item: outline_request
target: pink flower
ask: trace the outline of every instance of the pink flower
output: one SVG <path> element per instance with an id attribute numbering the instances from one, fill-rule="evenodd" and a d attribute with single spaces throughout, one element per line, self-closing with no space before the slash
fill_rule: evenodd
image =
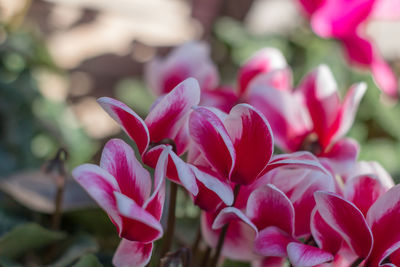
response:
<path id="1" fill-rule="evenodd" d="M 343 239 L 346 244 L 357 257 L 365 260 L 365 266 L 393 266 L 386 262 L 397 263 L 398 250 L 400 249 L 400 232 L 398 226 L 400 219 L 400 185 L 395 186 L 385 193 L 386 189 L 374 178 L 360 176 L 351 185 L 352 189 L 346 194 L 347 199 L 335 194 L 320 191 L 315 193 L 317 211 L 322 220 L 328 225 Z M 333 241 L 328 236 L 326 231 L 317 226 L 315 230 L 318 234 L 319 241 L 331 246 Z M 365 198 L 366 194 L 370 198 Z"/>
<path id="2" fill-rule="evenodd" d="M 309 73 L 302 81 L 297 89 L 293 91 L 289 86 L 285 89 L 273 87 L 270 80 L 276 80 L 275 76 L 281 76 L 289 70 L 277 70 L 273 72 L 257 76 L 249 85 L 248 102 L 262 112 L 270 122 L 276 142 L 280 148 L 289 152 L 307 149 L 322 158 L 326 158 L 334 169 L 348 169 L 354 164 L 358 154 L 358 145 L 355 141 L 343 138 L 352 125 L 360 101 L 366 89 L 365 84 L 361 83 L 352 86 L 343 101 L 340 101 L 338 89 L 332 74 L 326 66 L 321 66 Z"/>
<path id="3" fill-rule="evenodd" d="M 359 66 L 371 69 L 374 78 L 379 88 L 388 95 L 394 98 L 398 98 L 398 85 L 396 76 L 380 55 L 365 32 L 366 23 L 372 18 L 376 17 L 393 19 L 395 18 L 399 19 L 400 15 L 400 6 L 396 1 L 388 0 L 327 0 L 323 1 L 317 0 L 298 0 L 310 17 L 312 29 L 319 35 L 326 38 L 335 38 L 341 41 L 350 62 Z"/>
<path id="4" fill-rule="evenodd" d="M 164 141 L 167 143 L 172 142 L 177 151 L 169 151 L 168 177 L 174 181 L 182 185 L 190 192 L 196 196 L 198 189 L 195 180 L 195 178 L 189 168 L 176 154 L 180 155 L 187 150 L 189 138 L 187 127 L 187 120 L 193 106 L 198 105 L 200 98 L 200 90 L 198 84 L 195 79 L 190 78 L 177 85 L 172 91 L 164 96 L 155 103 L 144 121 L 136 113 L 123 103 L 111 98 L 105 97 L 98 99 L 98 102 L 103 108 L 122 128 L 126 132 L 128 136 L 134 140 L 142 157 L 144 162 L 151 167 L 155 167 L 158 160 L 158 157 L 165 148 Z M 171 168 L 175 171 L 176 175 L 171 175 Z M 150 148 L 151 145 L 155 147 Z"/>
<path id="5" fill-rule="evenodd" d="M 143 168 L 136 158 L 133 150 L 123 141 L 119 139 L 112 139 L 106 144 L 102 154 L 100 165 L 86 164 L 80 166 L 74 169 L 72 173 L 76 180 L 88 193 L 108 215 L 113 223 L 116 227 L 120 237 L 123 238 L 114 256 L 113 263 L 117 266 L 145 266 L 150 260 L 153 244 L 153 242 L 161 237 L 164 232 L 160 223 L 165 197 L 165 176 L 169 152 L 170 148 L 166 148 L 159 158 L 154 176 L 154 189 L 151 195 L 152 184 L 149 172 Z"/>
<path id="6" fill-rule="evenodd" d="M 145 73 L 147 84 L 154 94 L 158 96 L 168 93 L 180 83 L 186 79 L 192 77 L 198 81 L 201 89 L 206 90 L 211 90 L 217 87 L 219 82 L 219 75 L 216 67 L 209 57 L 209 48 L 207 44 L 202 42 L 189 42 L 173 50 L 166 58 L 162 59 L 157 58 L 150 62 L 146 67 Z"/>

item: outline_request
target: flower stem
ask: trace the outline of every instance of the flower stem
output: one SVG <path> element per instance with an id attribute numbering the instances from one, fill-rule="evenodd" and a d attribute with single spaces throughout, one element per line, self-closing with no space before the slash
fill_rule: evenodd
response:
<path id="1" fill-rule="evenodd" d="M 363 260 L 363 258 L 359 258 L 357 259 L 352 263 L 350 267 L 356 267 L 360 265 Z"/>
<path id="2" fill-rule="evenodd" d="M 229 223 L 227 223 L 222 229 L 219 237 L 216 249 L 216 251 L 211 261 L 209 266 L 212 267 L 213 267 L 217 266 L 218 260 L 222 250 L 226 235 L 228 229 Z M 234 190 L 234 203 L 231 205 L 234 206 L 240 189 L 240 184 L 236 184 Z"/>
<path id="3" fill-rule="evenodd" d="M 168 205 L 168 216 L 167 227 L 164 239 L 162 244 L 161 257 L 163 257 L 170 249 L 171 248 L 174 234 L 175 218 L 176 203 L 177 195 L 177 191 L 178 187 L 176 183 L 170 181 L 169 207 Z"/>

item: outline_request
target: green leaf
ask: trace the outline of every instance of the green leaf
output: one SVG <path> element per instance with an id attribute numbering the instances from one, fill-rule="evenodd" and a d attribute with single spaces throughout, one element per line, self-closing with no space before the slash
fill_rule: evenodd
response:
<path id="1" fill-rule="evenodd" d="M 17 258 L 27 252 L 32 250 L 42 248 L 48 245 L 61 240 L 67 237 L 65 233 L 48 230 L 37 224 L 33 223 L 26 223 L 18 226 L 14 228 L 9 232 L 3 235 L 0 239 L 0 256 L 5 256 L 11 259 Z"/>
<path id="2" fill-rule="evenodd" d="M 93 254 L 88 254 L 84 256 L 77 262 L 77 263 L 72 266 L 74 267 L 99 267 L 103 266 Z"/>

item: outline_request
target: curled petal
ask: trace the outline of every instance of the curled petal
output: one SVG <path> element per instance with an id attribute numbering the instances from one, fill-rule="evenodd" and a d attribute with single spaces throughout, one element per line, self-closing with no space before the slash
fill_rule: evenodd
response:
<path id="1" fill-rule="evenodd" d="M 224 123 L 234 145 L 236 153 L 236 160 L 234 169 L 231 178 L 233 182 L 245 185 L 251 184 L 258 176 L 268 163 L 273 153 L 273 136 L 269 124 L 261 113 L 249 105 L 247 104 L 239 104 L 234 107 L 229 114 Z"/>
<path id="2" fill-rule="evenodd" d="M 318 212 L 315 207 L 311 215 L 311 219 L 310 226 L 312 235 L 319 248 L 328 252 L 335 254 L 339 251 L 342 243 L 342 239 L 340 235 L 326 223 Z"/>
<path id="3" fill-rule="evenodd" d="M 133 200 L 122 194 L 114 191 L 115 198 L 117 203 L 118 211 L 122 218 L 122 231 L 120 232 L 120 236 L 131 241 L 135 241 L 147 243 L 158 239 L 162 236 L 163 232 L 162 226 L 158 220 L 151 214 L 141 207 L 136 204 Z"/>
<path id="4" fill-rule="evenodd" d="M 258 231 L 257 228 L 249 219 L 249 218 L 238 209 L 233 207 L 226 207 L 219 212 L 212 225 L 212 229 L 214 230 L 219 229 L 223 227 L 227 224 L 234 220 L 239 220 L 245 223 L 251 227 L 256 233 L 257 235 Z"/>
<path id="5" fill-rule="evenodd" d="M 233 190 L 229 184 L 221 179 L 217 177 L 217 175 L 207 171 L 199 169 L 191 164 L 190 166 L 198 182 L 199 189 L 199 193 L 195 198 L 195 204 L 199 206 L 203 209 L 208 211 L 212 211 L 218 208 L 219 204 L 223 201 L 225 205 L 229 206 L 233 204 L 234 198 Z"/>
<path id="6" fill-rule="evenodd" d="M 118 183 L 122 193 L 133 199 L 139 206 L 143 205 L 144 201 L 149 197 L 151 188 L 151 180 L 149 172 L 143 168 L 136 158 L 134 152 L 130 146 L 120 139 L 113 139 L 108 141 L 103 150 L 100 163 L 100 167 L 104 169 L 112 175 L 114 176 Z"/>
<path id="7" fill-rule="evenodd" d="M 101 97 L 97 101 L 100 105 L 122 128 L 130 138 L 134 140 L 141 155 L 144 153 L 148 146 L 150 141 L 150 137 L 148 129 L 144 121 L 132 110 L 128 106 L 121 102 L 111 98 L 105 97 Z"/>
<path id="8" fill-rule="evenodd" d="M 346 178 L 349 178 L 361 175 L 373 175 L 380 181 L 382 185 L 386 190 L 391 188 L 395 185 L 393 179 L 387 171 L 377 162 L 373 161 L 369 162 L 365 161 L 359 161 L 355 167 L 352 171 L 348 173 L 348 177 Z"/>
<path id="9" fill-rule="evenodd" d="M 161 219 L 162 212 L 165 199 L 165 181 L 168 162 L 168 156 L 170 152 L 171 148 L 166 146 L 162 152 L 158 160 L 154 173 L 154 184 L 155 188 L 152 194 L 146 201 L 143 206 L 143 208 L 154 216 L 157 220 Z"/>
<path id="10" fill-rule="evenodd" d="M 334 230 L 338 232 L 341 236 L 357 255 L 363 258 L 368 257 L 372 248 L 373 238 L 371 231 L 366 222 L 363 215 L 357 207 L 353 204 L 339 196 L 328 192 L 319 191 L 314 194 L 316 202 L 316 206 L 319 213 L 326 223 L 331 226 Z"/>
<path id="11" fill-rule="evenodd" d="M 260 231 L 269 226 L 276 226 L 285 231 L 292 236 L 294 232 L 294 209 L 292 204 L 285 194 L 273 185 L 269 184 L 255 190 L 249 196 L 246 209 L 246 214 L 257 227 Z"/>
<path id="12" fill-rule="evenodd" d="M 242 66 L 239 71 L 238 77 L 239 91 L 239 95 L 244 94 L 250 81 L 256 76 L 261 73 L 267 73 L 275 69 L 280 69 L 286 67 L 287 63 L 280 51 L 274 48 L 266 48 L 257 52 L 246 62 Z"/>
<path id="13" fill-rule="evenodd" d="M 158 142 L 166 138 L 174 139 L 182 124 L 181 120 L 188 114 L 192 107 L 198 105 L 200 98 L 200 89 L 197 81 L 193 78 L 189 78 L 179 84 L 168 94 L 163 97 L 151 110 L 145 120 L 145 122 L 148 128 L 150 136 L 152 142 Z"/>
<path id="14" fill-rule="evenodd" d="M 391 254 L 400 248 L 400 232 L 398 227 L 400 220 L 400 185 L 396 185 L 382 196 L 372 205 L 367 214 L 367 221 L 371 229 L 374 236 L 374 245 L 370 256 L 365 266 L 378 266 Z"/>
<path id="15" fill-rule="evenodd" d="M 291 242 L 293 243 L 288 244 L 287 249 L 288 256 L 291 263 L 294 267 L 309 267 L 324 263 L 333 260 L 334 258 L 332 254 L 315 247 L 296 242 Z"/>
<path id="16" fill-rule="evenodd" d="M 117 228 L 118 232 L 121 232 L 122 228 L 122 220 L 118 213 L 116 199 L 115 201 L 114 192 L 116 191 L 120 191 L 118 184 L 114 177 L 104 170 L 97 165 L 89 164 L 84 164 L 79 166 L 72 171 L 72 175 L 74 178 L 85 190 L 109 216 L 111 220 Z"/>
<path id="17" fill-rule="evenodd" d="M 296 241 L 289 234 L 283 231 L 279 228 L 274 226 L 270 226 L 260 231 L 255 241 L 254 248 L 255 252 L 259 254 L 267 257 L 271 256 L 280 257 L 287 257 L 287 245 L 291 242 Z"/>
<path id="18" fill-rule="evenodd" d="M 219 116 L 210 109 L 203 107 L 198 107 L 191 113 L 189 121 L 189 128 L 192 139 L 197 145 L 199 149 L 210 164 L 212 166 L 224 177 L 229 178 L 233 170 L 236 156 L 234 146 Z"/>
<path id="19" fill-rule="evenodd" d="M 142 267 L 146 266 L 150 262 L 153 247 L 153 243 L 144 243 L 122 239 L 114 255 L 112 262 L 116 267 L 129 267 L 133 266 Z"/>

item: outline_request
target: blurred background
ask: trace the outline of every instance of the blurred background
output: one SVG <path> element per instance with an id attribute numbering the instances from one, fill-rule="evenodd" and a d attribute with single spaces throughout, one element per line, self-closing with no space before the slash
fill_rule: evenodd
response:
<path id="1" fill-rule="evenodd" d="M 0 266 L 40 266 L 44 265 L 68 266 L 74 263 L 109 265 L 118 240 L 112 225 L 104 213 L 97 209 L 80 188 L 67 179 L 62 223 L 57 223 L 57 206 L 53 199 L 60 187 L 58 177 L 61 172 L 54 173 L 49 160 L 65 167 L 65 177 L 77 165 L 87 162 L 97 163 L 104 143 L 113 136 L 127 139 L 120 129 L 96 103 L 98 97 L 109 96 L 122 100 L 141 115 L 145 115 L 155 98 L 146 88 L 143 78 L 144 65 L 156 56 L 166 55 L 174 47 L 191 40 L 206 40 L 210 45 L 213 60 L 218 66 L 223 83 L 234 84 L 239 66 L 255 51 L 266 46 L 276 47 L 282 51 L 293 71 L 295 85 L 310 70 L 323 63 L 331 68 L 343 95 L 352 83 L 362 81 L 368 82 L 368 90 L 360 106 L 355 124 L 349 134 L 361 144 L 360 160 L 378 160 L 399 182 L 400 174 L 400 106 L 383 99 L 368 72 L 359 72 L 348 67 L 339 44 L 334 40 L 321 39 L 314 34 L 293 0 L 113 0 L 0 0 L 0 191 Z M 370 21 L 367 32 L 374 39 L 383 55 L 396 72 L 400 74 L 400 24 L 396 22 L 378 22 Z M 181 194 L 178 216 L 183 217 L 178 231 L 184 244 L 193 237 L 190 218 L 194 221 L 199 212 Z M 69 153 L 66 158 L 54 157 L 61 147 Z"/>

